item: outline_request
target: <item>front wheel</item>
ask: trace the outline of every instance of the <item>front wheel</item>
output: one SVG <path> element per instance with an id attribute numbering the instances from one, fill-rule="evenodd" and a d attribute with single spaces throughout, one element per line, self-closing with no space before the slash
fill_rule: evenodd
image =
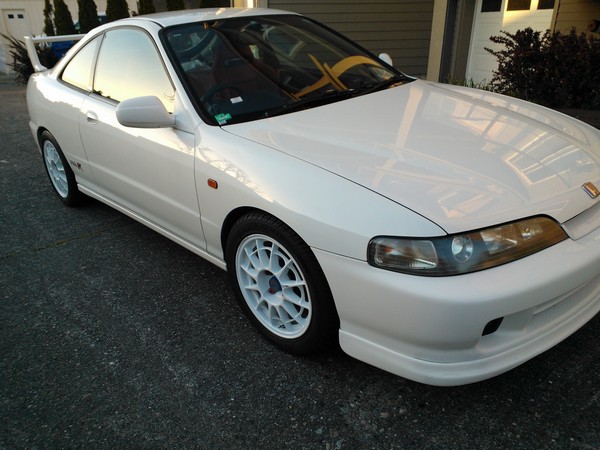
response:
<path id="1" fill-rule="evenodd" d="M 48 131 L 44 131 L 40 137 L 40 143 L 44 164 L 49 178 L 55 191 L 63 203 L 69 206 L 76 206 L 81 204 L 85 201 L 85 196 L 78 189 L 75 176 L 55 138 Z"/>
<path id="2" fill-rule="evenodd" d="M 241 218 L 232 228 L 227 243 L 226 256 L 229 273 L 238 302 L 253 325 L 272 342 L 285 351 L 300 354 L 308 354 L 336 343 L 339 326 L 339 322 L 330 290 L 324 275 L 313 253 L 297 234 L 275 218 L 261 213 L 251 213 Z"/>

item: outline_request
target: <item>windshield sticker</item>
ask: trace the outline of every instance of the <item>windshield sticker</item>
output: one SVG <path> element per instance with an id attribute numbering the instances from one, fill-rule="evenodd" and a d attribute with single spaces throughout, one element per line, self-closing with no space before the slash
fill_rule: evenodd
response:
<path id="1" fill-rule="evenodd" d="M 231 119 L 231 115 L 228 113 L 222 113 L 215 116 L 214 116 L 217 121 L 219 125 L 223 125 L 227 123 L 227 121 Z"/>
<path id="2" fill-rule="evenodd" d="M 230 101 L 233 104 L 239 103 L 243 102 L 243 100 L 242 98 L 238 96 L 238 97 L 231 98 Z"/>

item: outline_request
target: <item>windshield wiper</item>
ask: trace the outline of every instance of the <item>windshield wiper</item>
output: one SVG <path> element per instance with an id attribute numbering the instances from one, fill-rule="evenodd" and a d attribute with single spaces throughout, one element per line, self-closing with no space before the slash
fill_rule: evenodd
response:
<path id="1" fill-rule="evenodd" d="M 349 98 L 355 95 L 354 90 L 348 90 L 346 91 L 335 91 L 324 94 L 317 97 L 306 98 L 290 102 L 276 108 L 264 112 L 262 116 L 264 118 L 271 117 L 301 110 L 303 110 L 325 105 Z"/>
<path id="2" fill-rule="evenodd" d="M 405 75 L 395 75 L 395 76 L 374 84 L 370 84 L 362 88 L 355 88 L 342 91 L 334 91 L 323 94 L 317 97 L 313 97 L 292 101 L 281 106 L 265 111 L 260 117 L 266 118 L 321 106 L 357 96 L 365 95 L 377 91 L 386 89 L 392 86 L 406 83 L 415 80 Z"/>

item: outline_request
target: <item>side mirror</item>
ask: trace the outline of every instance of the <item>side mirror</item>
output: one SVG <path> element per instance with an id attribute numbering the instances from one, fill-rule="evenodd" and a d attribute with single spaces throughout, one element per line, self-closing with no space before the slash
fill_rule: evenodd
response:
<path id="1" fill-rule="evenodd" d="M 172 127 L 175 123 L 175 115 L 169 114 L 162 102 L 156 96 L 145 96 L 125 100 L 118 104 L 116 111 L 116 115 L 118 122 L 122 125 L 127 127 L 144 128 L 151 128 Z"/>
<path id="2" fill-rule="evenodd" d="M 393 61 L 391 57 L 388 53 L 382 53 L 379 55 L 379 59 L 390 66 L 393 66 Z"/>

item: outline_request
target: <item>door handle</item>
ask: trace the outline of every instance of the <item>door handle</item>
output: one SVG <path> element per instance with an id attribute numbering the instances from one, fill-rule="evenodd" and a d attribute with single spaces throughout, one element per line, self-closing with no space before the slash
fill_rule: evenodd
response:
<path id="1" fill-rule="evenodd" d="M 86 114 L 86 121 L 91 124 L 96 124 L 98 121 L 98 117 L 96 113 L 89 111 Z"/>

